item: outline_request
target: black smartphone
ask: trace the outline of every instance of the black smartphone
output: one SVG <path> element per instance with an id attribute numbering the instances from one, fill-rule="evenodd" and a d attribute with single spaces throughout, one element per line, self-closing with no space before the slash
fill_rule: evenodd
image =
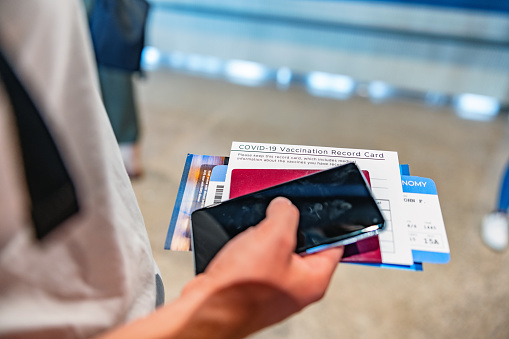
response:
<path id="1" fill-rule="evenodd" d="M 385 220 L 362 173 L 354 162 L 315 173 L 281 184 L 196 210 L 191 214 L 191 230 L 196 274 L 202 273 L 213 258 L 228 241 L 246 229 L 257 224 L 265 218 L 265 213 L 270 201 L 279 196 L 287 197 L 298 209 L 300 213 L 296 249 L 297 253 L 313 253 L 331 247 L 345 245 L 376 234 L 384 227 Z"/>

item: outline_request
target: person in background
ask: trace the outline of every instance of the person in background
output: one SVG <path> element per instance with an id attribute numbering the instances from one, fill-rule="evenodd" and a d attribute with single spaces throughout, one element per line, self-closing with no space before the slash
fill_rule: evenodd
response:
<path id="1" fill-rule="evenodd" d="M 494 211 L 486 215 L 482 220 L 481 233 L 484 243 L 489 247 L 497 251 L 502 251 L 506 249 L 509 243 L 509 167 L 509 163 L 508 163 L 501 179 L 496 207 Z"/>
<path id="2" fill-rule="evenodd" d="M 125 71 L 113 69 L 106 66 L 99 66 L 98 71 L 103 101 L 116 138 L 119 144 L 124 164 L 129 177 L 133 179 L 139 178 L 143 173 L 140 144 L 140 126 L 138 108 L 135 99 L 135 91 L 133 81 L 133 73 Z"/>
<path id="3" fill-rule="evenodd" d="M 116 139 L 119 144 L 124 164 L 130 178 L 134 179 L 140 177 L 143 173 L 143 169 L 141 157 L 140 138 L 140 127 L 139 110 L 137 105 L 135 88 L 133 79 L 139 71 L 129 70 L 112 65 L 98 64 L 97 68 L 103 102 L 114 132 Z M 101 3 L 106 0 L 84 0 L 89 18 L 96 5 L 99 12 L 103 7 Z M 115 8 L 119 10 L 117 15 L 123 18 L 117 20 L 124 20 L 131 17 L 122 12 L 128 6 L 120 6 Z M 112 20 L 112 16 L 102 15 L 99 20 Z M 99 34 L 111 34 L 111 29 L 103 29 Z M 121 2 L 126 0 L 110 0 L 105 3 L 113 4 L 118 1 Z M 118 11 L 112 11 L 114 14 Z"/>
<path id="4" fill-rule="evenodd" d="M 235 238 L 225 246 L 204 272 L 190 281 L 176 299 L 165 305 L 145 226 L 110 123 L 101 100 L 84 8 L 78 0 L 2 0 L 0 4 L 0 249 L 0 338 L 210 338 L 241 338 L 294 314 L 324 295 L 342 254 L 341 247 L 302 257 L 295 253 L 298 210 L 287 199 L 277 198 L 270 204 L 263 221 Z M 32 193 L 50 187 L 57 178 L 64 178 L 64 190 L 49 191 L 50 206 Z M 45 151 L 35 138 L 54 141 L 53 153 Z M 55 209 L 63 212 L 58 219 L 53 218 Z M 43 174 L 54 178 L 40 182 Z M 60 175 L 51 170 L 57 163 Z M 54 195 L 75 201 L 54 199 Z M 50 162 L 56 155 L 61 161 Z M 42 127 L 50 133 L 39 133 Z"/>

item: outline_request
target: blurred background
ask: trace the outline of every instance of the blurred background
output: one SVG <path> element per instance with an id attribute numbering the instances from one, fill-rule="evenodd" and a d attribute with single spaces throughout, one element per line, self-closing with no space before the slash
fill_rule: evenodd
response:
<path id="1" fill-rule="evenodd" d="M 339 266 L 326 297 L 294 317 L 253 337 L 264 338 L 509 338 L 509 252 L 489 249 L 481 239 L 481 219 L 496 208 L 499 188 L 509 155 L 508 117 L 509 87 L 509 3 L 505 1 L 457 0 L 401 1 L 260 1 L 206 0 L 188 1 L 152 0 L 142 61 L 144 76 L 135 80 L 135 89 L 141 124 L 141 150 L 144 175 L 133 183 L 145 220 L 156 260 L 160 267 L 166 289 L 166 300 L 170 302 L 193 276 L 192 253 L 164 251 L 163 246 L 187 153 L 228 156 L 232 141 L 244 141 L 374 149 L 397 151 L 401 162 L 410 165 L 411 174 L 431 178 L 436 182 L 451 250 L 451 262 L 444 265 L 424 265 L 424 272 L 408 272 L 343 264 Z"/>

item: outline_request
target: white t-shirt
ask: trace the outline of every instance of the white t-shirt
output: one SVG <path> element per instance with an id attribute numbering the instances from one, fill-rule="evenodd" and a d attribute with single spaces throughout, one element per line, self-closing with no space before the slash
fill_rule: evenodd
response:
<path id="1" fill-rule="evenodd" d="M 31 338 L 67 338 L 88 337 L 122 323 L 147 314 L 155 308 L 155 268 L 145 227 L 111 127 L 101 101 L 92 50 L 83 6 L 80 0 L 0 0 L 0 46 L 30 94 L 53 135 L 76 187 L 81 210 L 79 214 L 66 221 L 42 241 L 35 240 L 30 218 L 27 190 L 19 148 L 19 143 L 9 99 L 0 80 L 0 336 L 17 334 Z"/>

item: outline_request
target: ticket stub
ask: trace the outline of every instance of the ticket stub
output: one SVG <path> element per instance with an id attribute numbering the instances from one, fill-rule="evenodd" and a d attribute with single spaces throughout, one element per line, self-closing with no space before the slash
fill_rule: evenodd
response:
<path id="1" fill-rule="evenodd" d="M 209 193 L 207 194 L 204 206 L 208 206 L 216 203 L 220 203 L 222 201 L 224 188 L 225 176 L 226 178 L 227 165 L 217 165 L 212 171 L 209 183 L 208 191 Z"/>
<path id="2" fill-rule="evenodd" d="M 450 251 L 448 241 L 440 206 L 435 183 L 431 179 L 414 176 L 401 175 L 402 182 L 404 206 L 407 213 L 406 221 L 414 262 L 441 263 L 447 263 L 450 259 Z"/>

